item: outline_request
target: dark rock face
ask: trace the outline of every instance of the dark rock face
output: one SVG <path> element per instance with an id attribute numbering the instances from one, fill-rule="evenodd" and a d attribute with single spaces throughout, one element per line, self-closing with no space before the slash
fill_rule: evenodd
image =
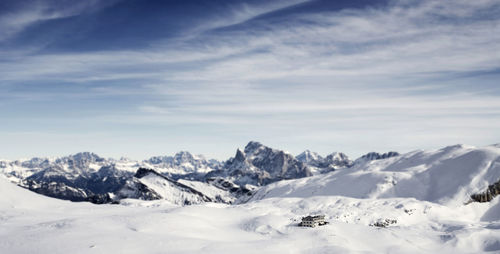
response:
<path id="1" fill-rule="evenodd" d="M 65 170 L 61 165 L 56 164 L 32 175 L 20 183 L 21 186 L 44 195 L 61 199 L 75 201 L 89 201 L 98 203 L 102 203 L 111 200 L 108 193 L 114 192 L 121 188 L 131 176 L 131 173 L 116 169 L 113 165 L 103 166 L 97 172 L 92 172 L 87 168 L 78 168 L 77 172 Z M 88 156 L 82 161 L 78 161 L 68 164 L 77 167 L 88 166 Z"/>
<path id="2" fill-rule="evenodd" d="M 367 161 L 381 160 L 393 157 L 399 156 L 400 154 L 396 152 L 389 152 L 381 154 L 382 153 L 370 152 L 372 153 L 368 153 L 360 157 L 354 161 L 353 165 L 363 163 L 369 162 Z"/>
<path id="3" fill-rule="evenodd" d="M 47 196 L 66 200 L 75 201 L 86 201 L 89 196 L 84 190 L 77 188 L 71 187 L 62 182 L 38 182 L 29 179 L 24 181 L 19 185 L 37 193 Z"/>
<path id="4" fill-rule="evenodd" d="M 218 177 L 210 177 L 212 178 L 207 178 L 207 183 L 208 183 L 218 188 L 228 191 L 233 194 L 236 198 L 247 197 L 251 197 L 254 193 L 256 189 L 249 186 L 243 185 L 245 186 L 240 186 L 224 178 Z"/>
<path id="5" fill-rule="evenodd" d="M 284 179 L 292 179 L 304 177 L 313 175 L 310 170 L 303 162 L 296 159 L 294 156 L 279 150 L 273 149 L 253 141 L 248 143 L 243 152 L 238 149 L 235 156 L 227 161 L 224 165 L 223 169 L 207 175 L 209 177 L 221 176 L 222 177 L 227 176 L 233 179 L 236 184 L 242 185 L 246 184 L 259 185 L 263 185 Z"/>
<path id="6" fill-rule="evenodd" d="M 476 202 L 489 202 L 494 198 L 499 195 L 500 195 L 500 180 L 489 186 L 488 185 L 488 189 L 485 191 L 484 192 L 471 195 L 471 199 Z"/>
<path id="7" fill-rule="evenodd" d="M 247 158 L 253 166 L 269 173 L 272 178 L 290 179 L 303 177 L 312 175 L 308 168 L 303 163 L 299 161 L 292 155 L 288 154 L 283 151 L 277 150 L 264 146 L 257 142 L 250 142 L 245 148 L 245 154 Z"/>
<path id="8" fill-rule="evenodd" d="M 367 161 L 377 160 L 390 158 L 393 157 L 399 156 L 400 154 L 396 152 L 392 151 L 389 152 L 381 154 L 376 152 L 371 152 L 362 156 L 355 161 L 355 163 Z"/>
<path id="9" fill-rule="evenodd" d="M 325 158 L 325 163 L 330 167 L 332 166 L 336 168 L 348 167 L 352 166 L 352 162 L 353 163 L 346 154 L 342 153 L 332 153 Z"/>
<path id="10" fill-rule="evenodd" d="M 147 175 L 148 174 L 153 174 L 163 177 L 165 176 L 163 176 L 157 172 L 151 169 L 145 168 L 139 168 L 135 174 L 134 173 L 134 177 L 139 178 L 141 178 Z"/>

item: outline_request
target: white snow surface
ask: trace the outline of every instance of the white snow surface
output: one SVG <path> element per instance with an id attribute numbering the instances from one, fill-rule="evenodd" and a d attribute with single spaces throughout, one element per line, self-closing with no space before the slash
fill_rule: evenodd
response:
<path id="1" fill-rule="evenodd" d="M 491 184 L 500 180 L 500 148 L 495 146 L 477 148 L 460 145 L 456 145 L 433 151 L 415 151 L 404 155 L 381 160 L 369 161 L 350 168 L 339 170 L 325 174 L 306 178 L 277 182 L 263 187 L 254 195 L 253 200 L 263 199 L 273 197 L 302 197 L 338 195 L 356 198 L 376 198 L 405 197 L 442 204 L 458 206 L 468 201 L 471 194 L 483 191 Z"/>
<path id="2" fill-rule="evenodd" d="M 236 206 L 207 203 L 200 205 L 180 207 L 161 201 L 146 201 L 128 200 L 127 205 L 95 205 L 88 203 L 74 203 L 44 197 L 20 188 L 0 178 L 0 248 L 3 253 L 436 253 L 479 253 L 500 251 L 500 222 L 497 218 L 480 220 L 494 210 L 498 212 L 498 199 L 491 203 L 476 203 L 458 208 L 452 208 L 411 198 L 369 199 L 359 199 L 336 196 L 321 196 L 305 198 L 271 198 Z M 297 223 L 301 217 L 310 214 L 326 214 L 330 224 L 316 228 L 299 228 Z M 396 219 L 397 223 L 387 228 L 370 227 L 372 223 L 385 219 Z"/>
<path id="3" fill-rule="evenodd" d="M 0 177 L 0 253 L 218 253 L 462 253 L 500 253 L 500 198 L 495 198 L 492 202 L 463 204 L 468 194 L 480 190 L 499 179 L 499 147 L 495 146 L 480 148 L 454 146 L 431 152 L 418 151 L 386 160 L 374 161 L 348 169 L 302 179 L 279 182 L 262 188 L 249 203 L 237 205 L 206 203 L 190 206 L 176 206 L 165 200 L 148 201 L 124 200 L 121 205 L 96 205 L 88 203 L 75 203 L 45 197 L 21 188 Z M 303 228 L 296 226 L 302 216 L 324 214 L 330 224 L 315 228 Z M 395 222 L 384 228 L 369 226 L 389 219 Z"/>
<path id="4" fill-rule="evenodd" d="M 235 201 L 237 199 L 227 191 L 219 188 L 215 186 L 204 182 L 196 181 L 192 181 L 183 179 L 179 179 L 178 182 L 185 185 L 190 187 L 202 193 L 208 197 L 213 200 L 219 200 L 223 201 L 227 203 L 231 203 Z"/>

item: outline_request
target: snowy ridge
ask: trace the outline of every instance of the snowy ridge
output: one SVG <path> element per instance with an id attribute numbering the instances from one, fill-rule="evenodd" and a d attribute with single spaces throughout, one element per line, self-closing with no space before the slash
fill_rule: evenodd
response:
<path id="1" fill-rule="evenodd" d="M 156 156 L 144 161 L 142 165 L 144 167 L 155 168 L 158 172 L 174 174 L 180 174 L 205 173 L 215 170 L 219 169 L 221 167 L 221 163 L 216 160 L 207 160 L 204 156 L 200 155 L 192 155 L 190 152 L 182 151 L 177 153 L 173 156 Z"/>
<path id="2" fill-rule="evenodd" d="M 135 175 L 133 179 L 128 181 L 122 189 L 117 192 L 117 201 L 126 198 L 133 198 L 147 200 L 151 200 L 162 199 L 176 205 L 187 205 L 198 204 L 208 202 L 230 203 L 234 202 L 235 198 L 230 192 L 216 187 L 207 183 L 195 181 L 183 180 L 173 180 L 153 170 L 144 168 L 140 168 Z"/>
<path id="3" fill-rule="evenodd" d="M 479 148 L 457 145 L 434 151 L 416 151 L 402 155 L 392 152 L 384 154 L 370 153 L 353 163 L 343 153 L 333 153 L 325 157 L 312 152 L 307 151 L 296 157 L 281 150 L 273 149 L 256 142 L 249 142 L 243 151 L 238 149 L 235 156 L 218 169 L 203 173 L 204 166 L 213 163 L 201 156 L 194 156 L 186 152 L 181 152 L 172 157 L 159 157 L 149 161 L 158 165 L 202 165 L 198 167 L 189 167 L 191 171 L 181 171 L 187 174 L 174 174 L 151 168 L 160 175 L 170 177 L 172 188 L 191 189 L 202 194 L 200 199 L 183 198 L 190 203 L 197 203 L 201 200 L 226 203 L 243 202 L 260 186 L 264 187 L 253 196 L 252 200 L 274 197 L 305 197 L 321 195 L 339 195 L 356 198 L 370 198 L 411 197 L 420 200 L 445 204 L 462 204 L 470 201 L 470 195 L 485 193 L 489 186 L 500 179 L 498 153 L 500 148 L 495 145 Z M 125 184 L 131 180 L 133 173 L 132 168 L 141 164 L 123 158 L 119 160 L 105 159 L 93 153 L 81 153 L 57 159 L 46 159 L 34 158 L 28 161 L 2 162 L 0 166 L 7 177 L 25 187 L 42 194 L 54 197 L 76 201 L 92 201 L 98 203 L 109 202 L 116 191 L 122 189 Z M 138 180 L 128 186 L 132 190 L 148 190 L 152 195 L 141 196 L 142 191 L 122 196 L 145 199 L 169 198 L 162 189 L 155 189 L 156 185 L 151 182 L 142 182 Z M 321 171 L 322 175 L 310 177 L 320 162 L 333 167 L 335 172 Z M 27 170 L 8 171 L 19 167 L 32 167 Z M 118 165 L 126 165 L 128 169 L 122 170 Z M 173 203 L 179 204 L 184 203 L 176 199 Z M 24 174 L 28 177 L 16 178 Z M 158 193 L 163 191 L 165 197 Z M 193 181 L 193 173 L 197 174 Z M 279 182 L 268 186 L 263 185 Z"/>
<path id="4" fill-rule="evenodd" d="M 500 180 L 500 148 L 493 146 L 478 148 L 456 145 L 433 151 L 417 151 L 402 155 L 381 160 L 367 161 L 357 164 L 353 167 L 345 170 L 328 173 L 324 175 L 302 179 L 278 182 L 264 187 L 256 193 L 252 200 L 256 200 L 274 197 L 302 197 L 338 195 L 356 198 L 387 198 L 394 197 L 415 198 L 419 200 L 445 204 L 460 205 L 470 200 L 470 195 L 486 190 L 488 185 Z"/>
<path id="5" fill-rule="evenodd" d="M 185 175 L 195 173 L 206 173 L 213 170 L 219 169 L 221 163 L 216 160 L 207 160 L 201 155 L 193 155 L 188 152 L 183 151 L 171 156 L 158 156 L 142 161 L 136 161 L 125 158 L 115 159 L 111 158 L 107 159 L 90 152 L 83 152 L 68 156 L 57 158 L 34 158 L 26 160 L 18 160 L 14 161 L 0 160 L 0 172 L 8 175 L 11 180 L 15 182 L 29 177 L 37 173 L 47 178 L 61 176 L 69 179 L 81 176 L 88 176 L 102 168 L 112 166 L 118 170 L 131 173 L 135 173 L 139 167 L 145 167 L 152 168 L 159 172 L 171 174 Z"/>

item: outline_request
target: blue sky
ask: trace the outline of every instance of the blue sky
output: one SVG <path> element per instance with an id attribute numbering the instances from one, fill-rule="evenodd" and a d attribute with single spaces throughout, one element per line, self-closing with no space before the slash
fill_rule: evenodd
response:
<path id="1" fill-rule="evenodd" d="M 34 156 L 55 156 L 87 151 L 113 157 L 125 156 L 138 159 L 185 150 L 225 160 L 252 139 L 296 154 L 306 149 L 325 154 L 340 150 L 354 157 L 370 151 L 406 151 L 435 148 L 460 143 L 480 146 L 500 142 L 500 2 L 494 0 L 392 1 L 335 1 L 271 0 L 249 1 L 240 0 L 196 1 L 93 0 L 85 1 L 53 0 L 11 1 L 0 1 L 0 138 L 2 142 L 0 157 L 10 159 Z"/>

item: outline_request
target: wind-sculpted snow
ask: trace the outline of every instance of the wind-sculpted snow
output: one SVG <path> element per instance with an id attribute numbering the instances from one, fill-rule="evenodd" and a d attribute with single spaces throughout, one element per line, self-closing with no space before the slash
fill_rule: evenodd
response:
<path id="1" fill-rule="evenodd" d="M 473 203 L 467 206 L 451 207 L 410 198 L 360 199 L 337 196 L 317 196 L 305 198 L 271 198 L 234 206 L 210 203 L 180 207 L 163 200 L 144 201 L 138 200 L 124 200 L 123 205 L 95 205 L 87 203 L 75 203 L 48 198 L 23 189 L 0 178 L 0 246 L 3 253 L 238 253 L 476 253 L 496 253 L 500 251 L 500 223 L 498 216 L 498 199 L 488 203 Z M 310 214 L 324 214 L 330 225 L 314 228 L 303 228 L 296 226 L 301 218 Z M 375 223 L 387 220 L 396 221 L 385 228 L 374 227 Z"/>
<path id="2" fill-rule="evenodd" d="M 339 195 L 356 198 L 377 198 L 406 197 L 443 204 L 462 204 L 468 202 L 472 194 L 486 190 L 490 184 L 497 182 L 500 178 L 500 148 L 493 146 L 477 148 L 458 145 L 448 147 L 435 151 L 418 151 L 381 160 L 366 161 L 358 164 L 351 168 L 302 179 L 278 182 L 261 188 L 251 200 L 256 200 L 273 197 L 301 197 Z"/>

